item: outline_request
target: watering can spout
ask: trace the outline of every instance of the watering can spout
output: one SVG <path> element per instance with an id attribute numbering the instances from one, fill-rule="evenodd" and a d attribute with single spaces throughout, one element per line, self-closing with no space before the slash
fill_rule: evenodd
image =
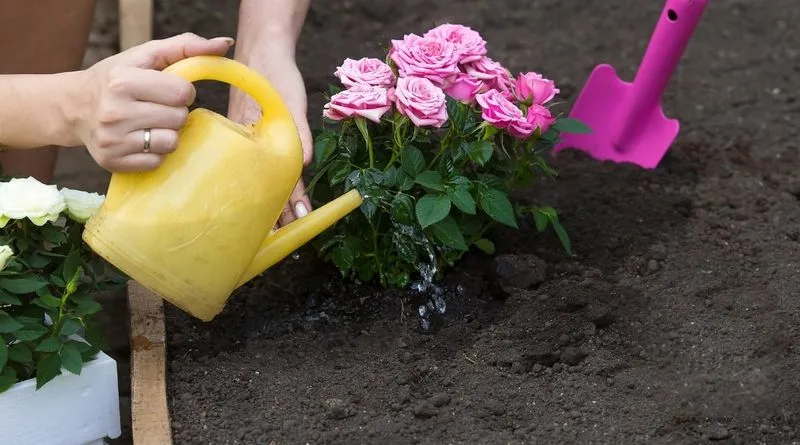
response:
<path id="1" fill-rule="evenodd" d="M 357 190 L 353 189 L 347 193 L 285 226 L 275 231 L 271 232 L 263 242 L 258 252 L 249 266 L 243 274 L 237 286 L 241 286 L 266 270 L 318 235 L 361 205 L 363 198 Z"/>

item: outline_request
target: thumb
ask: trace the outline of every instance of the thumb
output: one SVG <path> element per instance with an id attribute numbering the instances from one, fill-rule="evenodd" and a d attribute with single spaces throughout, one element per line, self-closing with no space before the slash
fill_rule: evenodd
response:
<path id="1" fill-rule="evenodd" d="M 150 41 L 134 48 L 135 52 L 132 56 L 133 64 L 141 68 L 161 70 L 185 58 L 202 55 L 225 55 L 235 41 L 229 37 L 219 37 L 211 39 L 207 39 L 190 32 L 179 35 L 164 39 Z"/>

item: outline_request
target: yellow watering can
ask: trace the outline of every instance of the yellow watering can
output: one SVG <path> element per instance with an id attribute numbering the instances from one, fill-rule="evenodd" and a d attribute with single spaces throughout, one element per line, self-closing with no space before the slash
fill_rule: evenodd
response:
<path id="1" fill-rule="evenodd" d="M 360 206 L 362 198 L 355 189 L 280 229 L 272 230 L 302 173 L 302 151 L 299 136 L 292 117 L 277 93 L 266 80 L 248 67 L 228 58 L 211 56 L 198 56 L 179 61 L 165 69 L 190 81 L 216 80 L 232 84 L 254 98 L 262 108 L 262 118 L 252 128 L 238 124 L 210 110 L 198 108 L 189 113 L 185 126 L 180 130 L 178 147 L 156 170 L 143 173 L 113 173 L 103 206 L 86 224 L 82 239 L 99 255 L 145 287 L 190 314 L 207 322 L 219 313 L 234 290 L 276 263 Z"/>

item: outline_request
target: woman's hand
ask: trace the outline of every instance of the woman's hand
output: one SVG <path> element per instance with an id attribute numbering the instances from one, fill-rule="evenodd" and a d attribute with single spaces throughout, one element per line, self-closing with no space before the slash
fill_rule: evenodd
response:
<path id="1" fill-rule="evenodd" d="M 195 99 L 195 89 L 191 82 L 161 70 L 182 59 L 200 55 L 225 55 L 234 42 L 232 38 L 206 39 L 190 33 L 165 39 L 149 41 L 97 63 L 81 73 L 80 95 L 71 116 L 77 137 L 85 144 L 91 155 L 100 166 L 110 171 L 147 171 L 158 167 L 165 156 L 177 148 L 177 132 L 185 123 L 188 113 L 188 107 Z M 149 128 L 149 148 L 145 145 L 146 132 Z"/>
<path id="2" fill-rule="evenodd" d="M 281 96 L 292 115 L 299 134 L 303 150 L 304 166 L 310 165 L 313 154 L 313 145 L 311 133 L 307 118 L 307 97 L 303 79 L 292 55 L 277 50 L 250 55 L 249 66 L 263 75 Z M 237 89 L 232 89 L 228 115 L 230 119 L 242 123 L 250 123 L 260 119 L 261 111 L 253 99 Z M 300 178 L 281 214 L 278 225 L 283 226 L 298 218 L 305 216 L 311 209 L 310 201 L 306 193 L 303 180 Z"/>

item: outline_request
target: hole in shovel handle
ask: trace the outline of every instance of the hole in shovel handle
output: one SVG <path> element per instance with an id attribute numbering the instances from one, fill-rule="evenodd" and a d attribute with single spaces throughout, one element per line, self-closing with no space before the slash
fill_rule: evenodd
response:
<path id="1" fill-rule="evenodd" d="M 673 22 L 677 21 L 678 17 L 678 15 L 676 11 L 672 9 L 669 9 L 667 13 L 668 19 Z"/>

